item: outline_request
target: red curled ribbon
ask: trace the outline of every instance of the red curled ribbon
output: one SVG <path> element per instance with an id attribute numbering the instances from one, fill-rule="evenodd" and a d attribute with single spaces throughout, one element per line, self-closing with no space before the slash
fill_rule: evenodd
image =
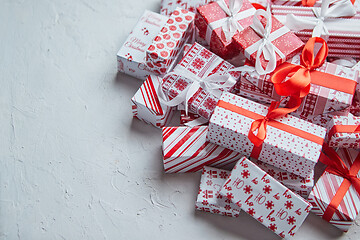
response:
<path id="1" fill-rule="evenodd" d="M 356 192 L 360 194 L 360 180 L 357 176 L 360 169 L 360 154 L 358 154 L 355 160 L 349 169 L 340 157 L 335 150 L 331 148 L 324 142 L 323 149 L 324 154 L 321 155 L 320 160 L 323 163 L 327 165 L 326 171 L 332 174 L 342 177 L 344 179 L 339 188 L 326 209 L 322 217 L 324 219 L 327 221 L 331 220 L 336 210 L 340 204 L 351 185 L 355 188 Z"/>

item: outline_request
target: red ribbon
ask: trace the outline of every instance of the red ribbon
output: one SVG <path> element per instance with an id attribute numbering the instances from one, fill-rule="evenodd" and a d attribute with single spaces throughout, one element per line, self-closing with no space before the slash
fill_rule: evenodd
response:
<path id="1" fill-rule="evenodd" d="M 326 209 L 322 217 L 324 219 L 327 221 L 331 220 L 336 210 L 340 204 L 351 185 L 355 188 L 356 192 L 360 194 L 360 180 L 357 176 L 360 169 L 360 154 L 358 154 L 355 160 L 349 169 L 334 149 L 330 148 L 325 142 L 323 146 L 323 152 L 326 154 L 321 154 L 320 161 L 329 166 L 324 170 L 330 173 L 344 178 L 344 179 L 340 186 L 335 195 Z"/>
<path id="2" fill-rule="evenodd" d="M 315 3 L 317 0 L 302 0 L 302 5 L 305 6 L 309 7 L 313 7 Z"/>
<path id="3" fill-rule="evenodd" d="M 328 134 L 328 139 L 330 140 L 333 136 L 334 134 L 339 133 L 360 133 L 360 125 L 334 125 L 330 130 Z"/>

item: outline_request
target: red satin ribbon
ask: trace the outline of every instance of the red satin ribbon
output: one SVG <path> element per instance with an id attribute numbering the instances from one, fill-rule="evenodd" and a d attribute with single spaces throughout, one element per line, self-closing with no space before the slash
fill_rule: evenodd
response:
<path id="1" fill-rule="evenodd" d="M 326 154 L 321 154 L 320 161 L 329 166 L 324 170 L 330 173 L 344 178 L 344 179 L 340 186 L 335 195 L 326 209 L 322 217 L 324 219 L 327 221 L 331 220 L 336 210 L 342 201 L 346 193 L 350 187 L 352 185 L 360 195 L 360 180 L 357 176 L 360 169 L 360 155 L 359 153 L 349 170 L 343 161 L 334 149 L 330 148 L 325 142 L 323 146 L 323 152 Z"/>
<path id="2" fill-rule="evenodd" d="M 360 125 L 334 125 L 330 130 L 328 134 L 328 139 L 330 140 L 333 136 L 334 134 L 339 133 L 360 133 Z"/>

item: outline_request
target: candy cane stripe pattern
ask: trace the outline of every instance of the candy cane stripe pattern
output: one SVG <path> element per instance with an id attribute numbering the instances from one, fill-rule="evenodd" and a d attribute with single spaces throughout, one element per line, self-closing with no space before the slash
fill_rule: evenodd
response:
<path id="1" fill-rule="evenodd" d="M 163 154 L 164 168 L 166 173 L 191 172 L 200 171 L 203 166 L 209 166 L 226 169 L 231 169 L 240 158 L 242 155 L 214 144 L 206 141 L 206 135 L 208 131 L 207 126 L 199 126 L 195 127 L 163 127 Z"/>

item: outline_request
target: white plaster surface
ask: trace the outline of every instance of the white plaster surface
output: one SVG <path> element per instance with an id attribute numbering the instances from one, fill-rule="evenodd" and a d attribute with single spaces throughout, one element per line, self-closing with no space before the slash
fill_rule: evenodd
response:
<path id="1" fill-rule="evenodd" d="M 0 137 L 0 239 L 199 239 L 278 239 L 275 235 L 244 213 L 237 219 L 194 211 L 194 206 L 200 178 L 200 173 L 165 175 L 162 170 L 160 130 L 132 119 L 130 99 L 142 82 L 138 80 L 116 72 L 116 53 L 144 9 L 159 11 L 159 0 L 80 0 L 76 1 L 60 0 L 0 0 Z M 346 235 L 312 214 L 293 239 L 359 239 L 360 228 L 358 221 Z"/>

